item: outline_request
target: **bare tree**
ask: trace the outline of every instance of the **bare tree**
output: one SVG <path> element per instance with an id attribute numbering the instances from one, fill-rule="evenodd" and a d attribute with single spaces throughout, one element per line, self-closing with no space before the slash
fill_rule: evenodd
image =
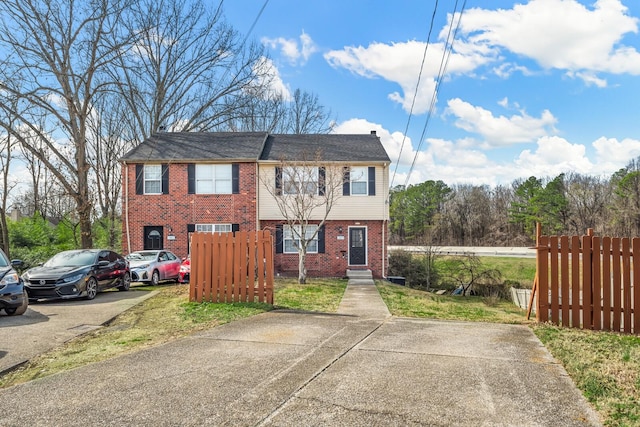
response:
<path id="1" fill-rule="evenodd" d="M 201 0 L 142 0 L 134 3 L 126 15 L 125 24 L 129 32 L 136 34 L 136 39 L 124 49 L 118 57 L 117 67 L 110 68 L 112 79 L 118 82 L 117 90 L 130 109 L 129 124 L 134 139 L 139 142 L 156 132 L 164 130 L 179 131 L 208 131 L 220 126 L 238 114 L 246 91 L 257 91 L 263 83 L 268 83 L 270 70 L 263 66 L 263 47 L 254 43 L 246 44 L 239 34 L 224 22 L 221 8 L 222 2 L 216 8 Z"/>
<path id="2" fill-rule="evenodd" d="M 331 112 L 320 104 L 317 95 L 306 92 L 302 92 L 299 88 L 294 91 L 293 98 L 289 104 L 289 119 L 287 125 L 289 131 L 285 133 L 301 134 L 318 133 L 328 133 L 333 129 L 335 122 L 330 119 Z"/>
<path id="3" fill-rule="evenodd" d="M 11 190 L 16 184 L 9 181 L 9 171 L 12 161 L 12 156 L 16 143 L 15 139 L 9 134 L 0 135 L 0 167 L 2 170 L 0 185 L 0 248 L 10 257 L 9 238 L 7 220 L 7 215 L 8 197 Z"/>
<path id="4" fill-rule="evenodd" d="M 133 147 L 133 142 L 124 119 L 128 114 L 128 109 L 121 98 L 112 94 L 104 94 L 98 98 L 95 107 L 96 113 L 91 116 L 88 125 L 88 143 L 89 161 L 92 167 L 91 179 L 95 182 L 96 193 L 96 203 L 99 211 L 97 215 L 98 221 L 107 233 L 107 247 L 116 248 L 119 235 L 119 228 L 120 202 L 122 183 L 122 170 L 117 160 Z"/>
<path id="5" fill-rule="evenodd" d="M 446 278 L 458 286 L 461 290 L 461 295 L 466 296 L 473 286 L 483 286 L 494 287 L 501 282 L 502 278 L 500 270 L 487 268 L 482 265 L 480 258 L 472 254 L 465 255 L 451 258 L 446 264 L 446 270 L 444 274 Z"/>
<path id="6" fill-rule="evenodd" d="M 0 27 L 0 48 L 9 54 L 8 66 L 0 72 L 0 93 L 19 99 L 19 108 L 14 108 L 1 101 L 0 105 L 22 125 L 29 128 L 29 140 L 5 122 L 1 124 L 30 152 L 52 172 L 68 194 L 75 200 L 77 216 L 80 227 L 82 248 L 93 246 L 91 223 L 93 205 L 89 187 L 89 164 L 87 152 L 87 121 L 97 94 L 107 86 L 101 78 L 106 68 L 121 51 L 117 37 L 121 34 L 118 24 L 124 5 L 124 0 L 98 0 L 87 2 L 60 0 L 55 2 L 32 0 L 4 0 L 0 5 L 3 21 Z"/>
<path id="7" fill-rule="evenodd" d="M 286 227 L 285 233 L 290 234 L 290 240 L 298 252 L 298 280 L 300 284 L 306 283 L 307 273 L 305 264 L 308 247 L 316 240 L 318 232 L 325 223 L 335 203 L 342 195 L 342 189 L 345 173 L 342 165 L 317 166 L 323 164 L 321 153 L 317 153 L 314 157 L 306 157 L 310 160 L 281 160 L 275 167 L 275 178 L 272 169 L 268 174 L 265 170 L 259 178 L 264 188 L 274 199 L 280 213 L 284 219 Z"/>

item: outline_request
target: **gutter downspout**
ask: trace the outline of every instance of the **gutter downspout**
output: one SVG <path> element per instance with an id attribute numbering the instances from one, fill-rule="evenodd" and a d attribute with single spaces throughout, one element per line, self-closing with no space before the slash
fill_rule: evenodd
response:
<path id="1" fill-rule="evenodd" d="M 127 240 L 127 253 L 131 253 L 130 231 L 129 222 L 129 181 L 128 166 L 125 160 L 123 163 L 125 167 L 125 204 L 124 208 L 125 214 L 126 242 Z"/>

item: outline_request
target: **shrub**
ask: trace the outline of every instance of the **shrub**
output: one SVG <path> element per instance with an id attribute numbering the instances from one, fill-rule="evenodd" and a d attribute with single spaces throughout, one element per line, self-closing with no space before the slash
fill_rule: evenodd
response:
<path id="1" fill-rule="evenodd" d="M 407 286 L 419 289 L 428 289 L 437 285 L 438 281 L 438 274 L 434 266 L 432 254 L 419 255 L 415 255 L 403 250 L 391 252 L 389 258 L 389 276 L 400 276 L 405 278 Z"/>

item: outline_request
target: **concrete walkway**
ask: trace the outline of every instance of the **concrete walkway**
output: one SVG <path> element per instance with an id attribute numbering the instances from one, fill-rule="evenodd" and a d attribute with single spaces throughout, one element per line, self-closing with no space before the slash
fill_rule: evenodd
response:
<path id="1" fill-rule="evenodd" d="M 0 426 L 75 426 L 98 425 L 171 426 L 426 426 L 599 426 L 597 417 L 560 366 L 526 326 L 404 319 L 390 316 L 371 280 L 351 278 L 338 314 L 274 311 L 238 321 L 153 348 L 84 367 L 0 391 Z"/>

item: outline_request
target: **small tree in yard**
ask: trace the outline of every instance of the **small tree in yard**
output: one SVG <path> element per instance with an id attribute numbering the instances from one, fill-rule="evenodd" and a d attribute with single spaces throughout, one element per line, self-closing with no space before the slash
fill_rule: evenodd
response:
<path id="1" fill-rule="evenodd" d="M 322 166 L 321 153 L 317 152 L 309 161 L 305 159 L 292 161 L 288 160 L 281 160 L 275 167 L 275 178 L 271 171 L 266 171 L 260 175 L 260 180 L 266 190 L 274 199 L 280 212 L 286 223 L 283 232 L 286 240 L 292 242 L 299 255 L 298 270 L 298 280 L 300 284 L 306 283 L 307 271 L 305 264 L 308 249 L 313 245 L 332 208 L 341 196 L 345 173 L 341 165 Z"/>
<path id="2" fill-rule="evenodd" d="M 495 269 L 490 269 L 484 268 L 479 257 L 472 254 L 466 254 L 466 255 L 450 259 L 446 262 L 446 266 L 444 274 L 447 280 L 452 282 L 462 289 L 462 295 L 466 296 L 470 289 L 474 286 L 478 287 L 483 286 L 493 287 L 499 285 L 503 279 L 500 271 Z"/>

